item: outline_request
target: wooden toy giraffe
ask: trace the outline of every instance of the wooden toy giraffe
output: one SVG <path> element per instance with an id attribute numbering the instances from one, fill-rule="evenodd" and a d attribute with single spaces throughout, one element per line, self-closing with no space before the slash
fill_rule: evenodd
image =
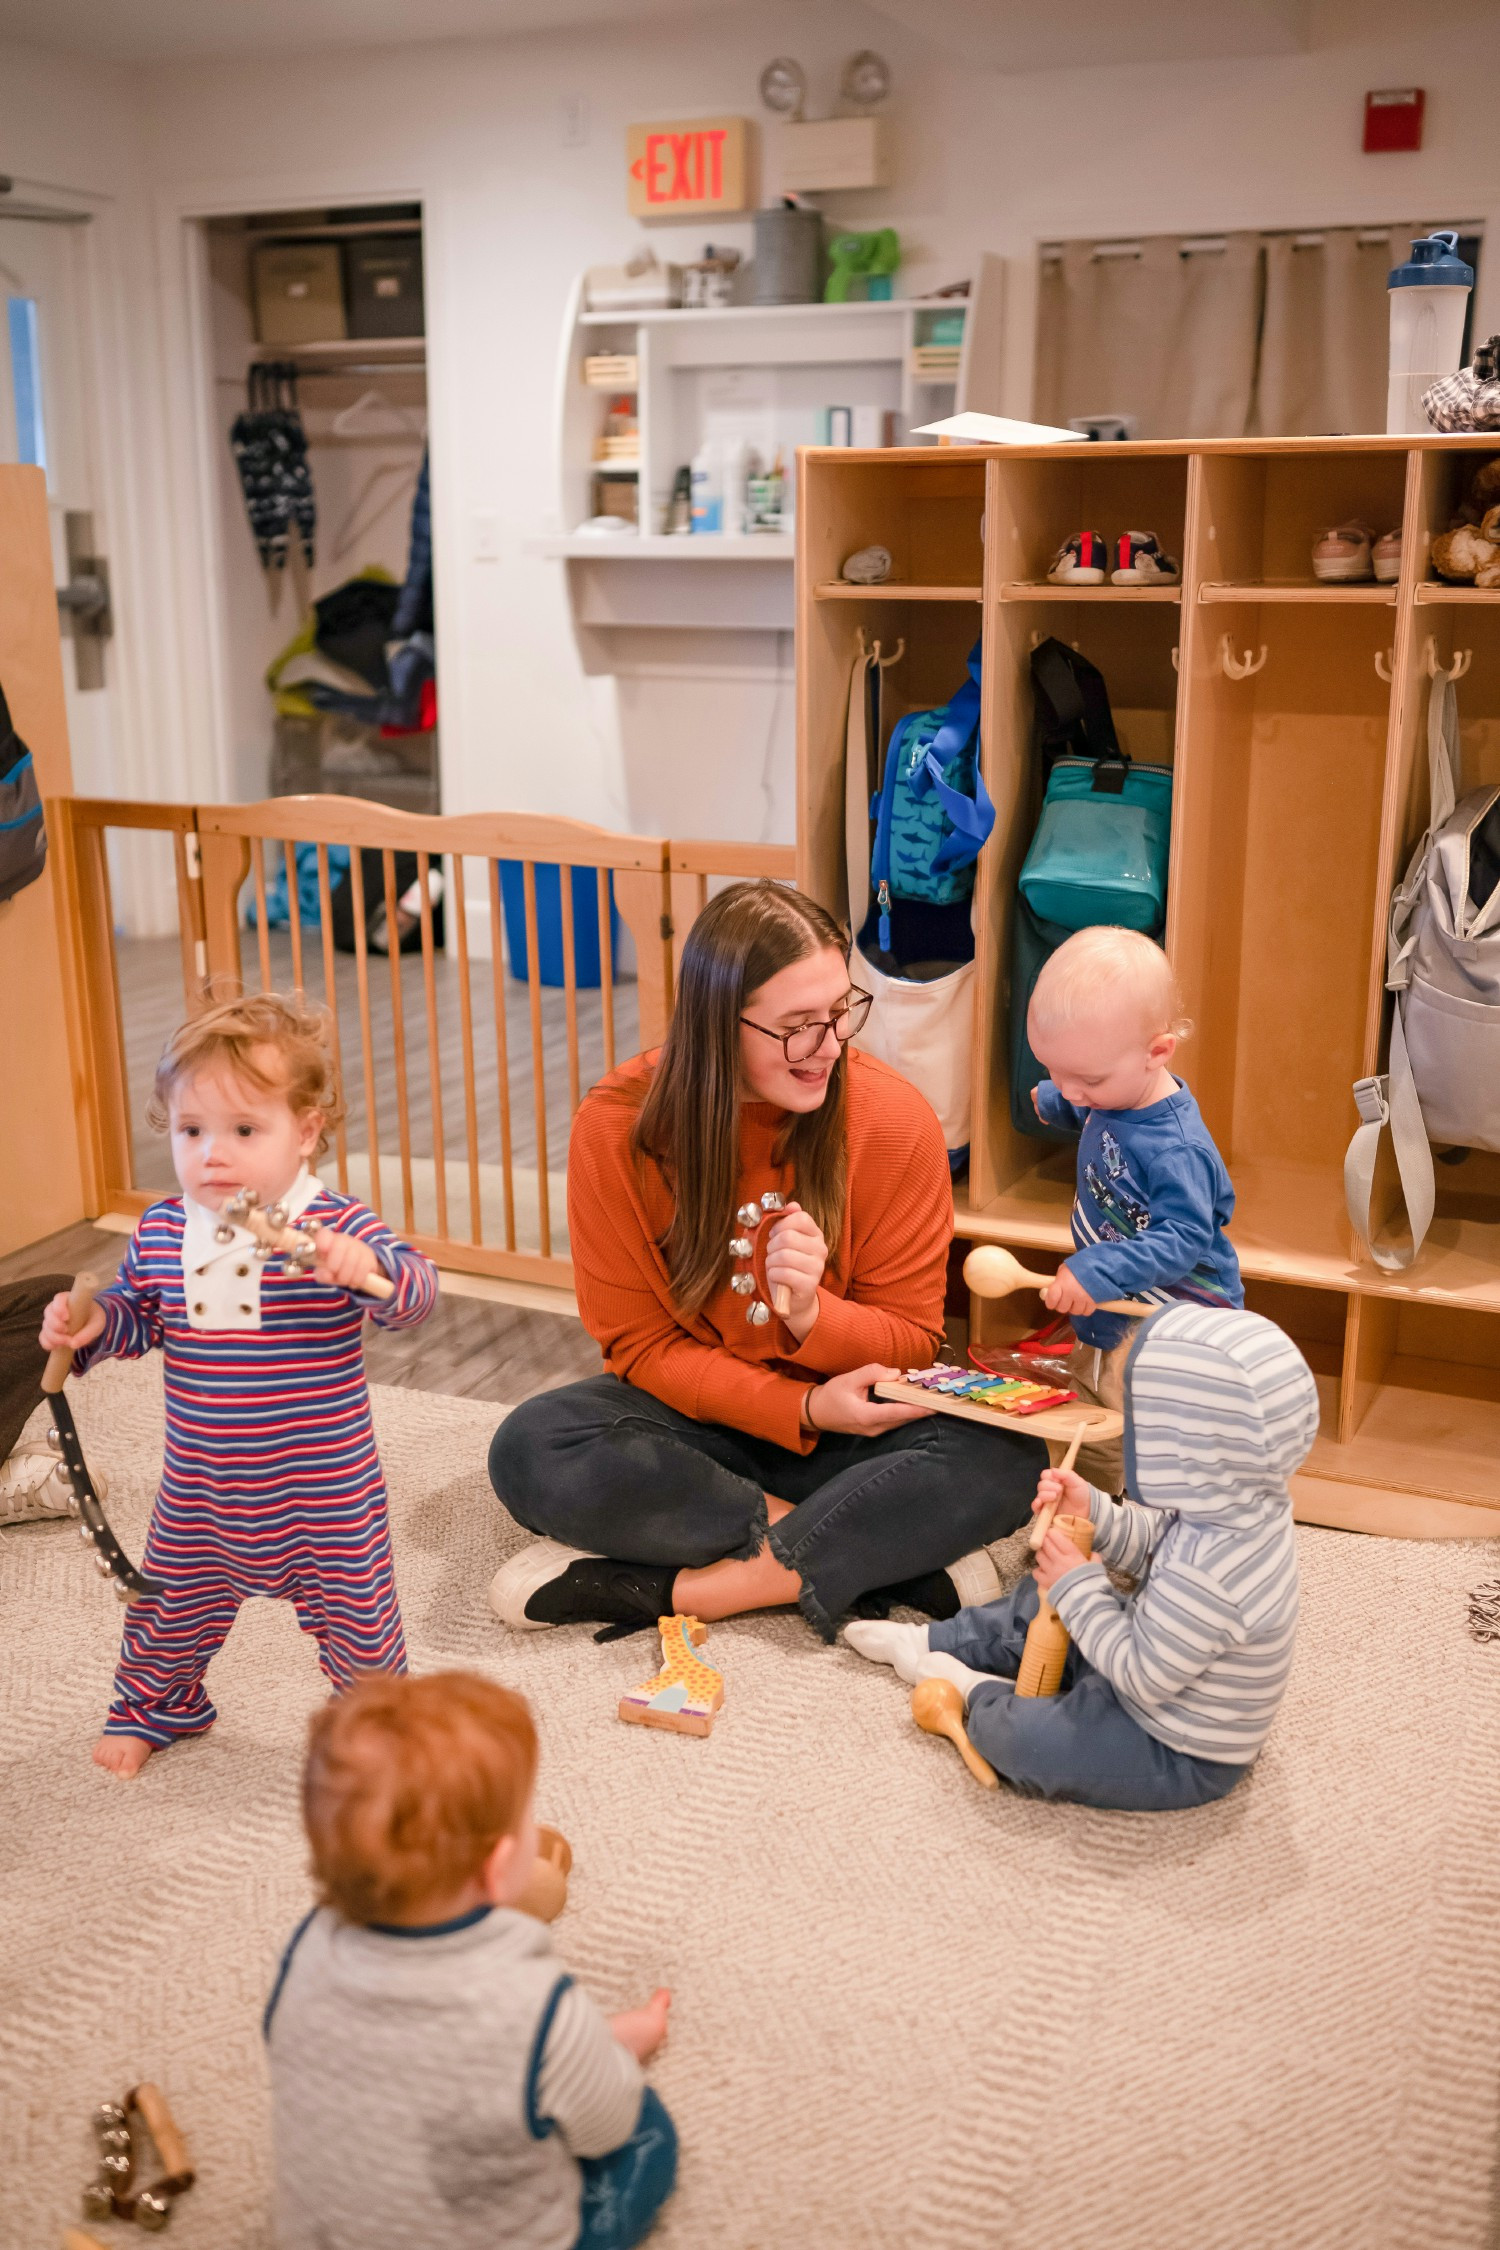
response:
<path id="1" fill-rule="evenodd" d="M 657 1674 L 620 1698 L 617 1715 L 626 1722 L 706 1737 L 724 1700 L 721 1674 L 697 1655 L 695 1650 L 707 1637 L 708 1627 L 693 1616 L 666 1615 L 658 1619 L 663 1665 Z"/>

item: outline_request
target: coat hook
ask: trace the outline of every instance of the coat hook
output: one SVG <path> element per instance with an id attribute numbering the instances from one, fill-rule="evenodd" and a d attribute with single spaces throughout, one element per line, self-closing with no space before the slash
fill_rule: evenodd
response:
<path id="1" fill-rule="evenodd" d="M 1230 679 L 1239 680 L 1252 676 L 1263 669 L 1268 659 L 1268 648 L 1263 643 L 1257 655 L 1252 655 L 1248 649 L 1242 659 L 1234 655 L 1230 634 L 1221 634 L 1220 649 L 1220 658 L 1223 671 Z"/>
<path id="2" fill-rule="evenodd" d="M 1435 680 L 1442 677 L 1453 683 L 1463 677 L 1469 669 L 1472 661 L 1472 650 L 1455 650 L 1451 668 L 1438 662 L 1435 640 L 1429 636 L 1424 653 L 1424 667 L 1428 677 Z"/>
<path id="3" fill-rule="evenodd" d="M 1170 659 L 1174 673 L 1180 672 L 1180 652 L 1178 646 L 1174 645 L 1170 650 Z"/>
<path id="4" fill-rule="evenodd" d="M 880 668 L 890 668 L 901 661 L 905 652 L 905 640 L 903 636 L 898 642 L 893 655 L 885 656 L 881 654 L 882 645 L 878 640 L 874 645 L 874 657 Z"/>
<path id="5" fill-rule="evenodd" d="M 1374 665 L 1377 675 L 1382 682 L 1390 685 L 1393 675 L 1393 666 L 1394 650 L 1392 648 L 1384 651 L 1377 649 L 1374 653 Z"/>

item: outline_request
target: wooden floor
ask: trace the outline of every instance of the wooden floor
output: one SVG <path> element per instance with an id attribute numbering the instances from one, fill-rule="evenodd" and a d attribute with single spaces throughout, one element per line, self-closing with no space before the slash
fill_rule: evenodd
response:
<path id="1" fill-rule="evenodd" d="M 579 1320 L 464 1296 L 443 1294 L 426 1322 L 416 1329 L 392 1334 L 367 1324 L 365 1354 L 371 1382 L 515 1405 L 534 1394 L 602 1372 L 599 1349 Z M 128 1238 L 83 1223 L 0 1260 L 0 1283 L 54 1273 L 68 1280 L 81 1269 L 112 1278 Z"/>
<path id="2" fill-rule="evenodd" d="M 176 939 L 120 940 L 117 944 L 136 1186 L 150 1192 L 175 1187 L 168 1148 L 144 1123 L 144 1108 L 163 1043 L 185 1014 L 180 951 Z M 462 1062 L 459 964 L 440 954 L 434 964 L 439 1067 L 436 1082 L 442 1117 L 452 1232 L 468 1235 L 467 1137 Z M 391 963 L 371 955 L 369 973 L 375 1140 L 380 1155 L 383 1215 L 394 1225 L 402 1224 L 396 1025 Z M 423 970 L 419 955 L 400 960 L 400 990 L 411 1157 L 429 1170 L 436 1155 Z M 507 976 L 506 1011 L 513 1164 L 534 1173 L 539 1163 L 528 987 Z M 474 1030 L 477 1136 L 480 1164 L 497 1168 L 502 1160 L 492 967 L 480 960 L 469 965 Z M 546 986 L 541 993 L 547 1167 L 554 1177 L 563 1174 L 571 1113 L 565 994 Z M 344 1134 L 350 1151 L 366 1151 L 372 1140 L 362 1059 L 356 961 L 352 955 L 336 954 L 334 988 L 348 1117 Z M 595 990 L 577 994 L 580 1090 L 585 1092 L 604 1072 L 602 996 Z M 615 1055 L 622 1061 L 638 1050 L 637 991 L 632 981 L 614 987 Z M 273 930 L 269 936 L 273 988 L 290 991 L 294 981 L 289 933 Z M 320 942 L 314 930 L 306 935 L 303 970 L 310 998 L 326 1003 Z M 260 965 L 253 931 L 242 935 L 245 982 L 258 986 Z M 337 1177 L 332 1155 L 323 1170 L 331 1185 Z M 486 1226 L 484 1240 L 503 1239 Z"/>

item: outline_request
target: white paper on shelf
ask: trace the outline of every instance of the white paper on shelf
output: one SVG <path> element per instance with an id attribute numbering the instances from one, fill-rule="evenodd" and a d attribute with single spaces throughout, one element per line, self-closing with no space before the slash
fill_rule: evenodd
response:
<path id="1" fill-rule="evenodd" d="M 1081 432 L 971 411 L 967 411 L 917 427 L 913 434 L 930 434 L 973 443 L 1030 445 L 1070 442 L 1090 442 Z"/>

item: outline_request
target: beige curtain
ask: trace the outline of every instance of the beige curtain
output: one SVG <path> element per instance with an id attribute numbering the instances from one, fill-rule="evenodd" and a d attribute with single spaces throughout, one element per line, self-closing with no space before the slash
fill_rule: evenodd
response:
<path id="1" fill-rule="evenodd" d="M 1181 237 L 1147 237 L 1126 252 L 1088 242 L 1070 242 L 1042 262 L 1034 414 L 1039 421 L 1062 425 L 1076 415 L 1114 413 L 1134 415 L 1140 438 L 1243 435 L 1252 409 L 1262 293 L 1261 237 L 1255 233 L 1227 236 L 1222 249 L 1192 251 Z"/>
<path id="2" fill-rule="evenodd" d="M 1388 347 L 1388 273 L 1410 255 L 1410 238 L 1422 230 L 1414 225 L 1379 234 L 1367 229 L 1322 229 L 1316 241 L 1282 234 L 1265 240 L 1265 307 L 1256 402 L 1249 430 L 1260 435 L 1378 434 L 1385 430 Z"/>
<path id="3" fill-rule="evenodd" d="M 1192 237 L 1148 237 L 1129 247 L 1075 240 L 1043 256 L 1040 276 L 1034 415 L 1041 421 L 1062 425 L 1076 415 L 1132 414 L 1142 439 L 1380 432 L 1385 422 L 1389 268 L 1407 256 L 1416 224 L 1379 233 L 1351 228 L 1318 230 L 1317 242 L 1292 235 L 1234 234 L 1221 248 L 1197 248 Z"/>

